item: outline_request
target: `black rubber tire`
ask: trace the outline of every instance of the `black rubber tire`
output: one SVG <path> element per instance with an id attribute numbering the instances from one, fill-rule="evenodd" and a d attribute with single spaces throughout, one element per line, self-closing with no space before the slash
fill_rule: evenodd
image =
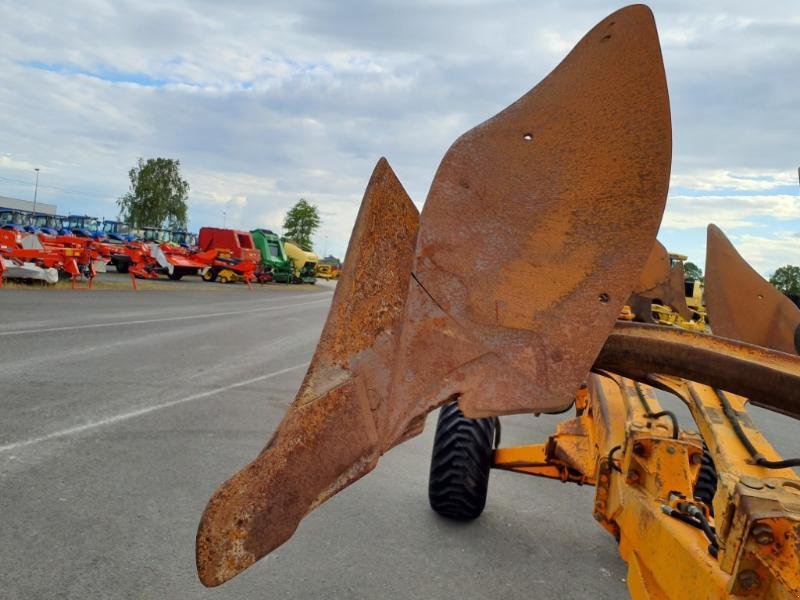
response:
<path id="1" fill-rule="evenodd" d="M 174 281 L 178 281 L 181 280 L 184 274 L 182 271 L 173 270 L 173 273 L 169 273 L 167 274 L 169 279 Z"/>
<path id="2" fill-rule="evenodd" d="M 210 268 L 202 274 L 202 279 L 207 282 L 212 282 L 216 279 L 217 275 L 216 271 L 212 268 Z"/>
<path id="3" fill-rule="evenodd" d="M 471 520 L 479 517 L 485 507 L 497 422 L 497 418 L 469 419 L 462 414 L 456 401 L 443 406 L 440 410 L 434 440 L 429 481 L 429 499 L 432 509 L 440 515 L 455 520 Z"/>
<path id="4" fill-rule="evenodd" d="M 697 480 L 694 487 L 693 492 L 694 497 L 708 506 L 711 514 L 713 517 L 713 499 L 716 492 L 718 478 L 715 465 L 708 449 L 704 447 L 701 464 Z"/>

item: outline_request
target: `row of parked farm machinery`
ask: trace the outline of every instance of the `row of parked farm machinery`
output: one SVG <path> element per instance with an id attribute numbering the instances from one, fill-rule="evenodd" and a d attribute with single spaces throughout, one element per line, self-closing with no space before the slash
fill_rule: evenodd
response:
<path id="1" fill-rule="evenodd" d="M 27 233 L 44 233 L 50 235 L 67 235 L 76 234 L 82 237 L 92 237 L 99 240 L 106 239 L 122 242 L 131 241 L 139 241 L 163 243 L 170 242 L 180 245 L 192 246 L 197 244 L 197 234 L 181 229 L 173 229 L 152 227 L 134 228 L 123 222 L 116 220 L 100 219 L 86 215 L 73 214 L 68 216 L 54 215 L 17 209 L 0 208 L 0 228 Z"/>
<path id="2" fill-rule="evenodd" d="M 135 287 L 135 279 L 156 279 L 165 277 L 177 281 L 186 276 L 200 276 L 206 281 L 255 283 L 315 283 L 319 260 L 316 255 L 268 230 L 260 229 L 251 232 L 209 227 L 201 229 L 198 235 L 182 244 L 159 240 L 121 240 L 103 236 L 89 235 L 83 230 L 61 233 L 39 229 L 28 231 L 18 227 L 0 227 L 0 278 L 36 281 L 53 284 L 62 278 L 70 278 L 74 283 L 83 277 L 91 283 L 97 272 L 104 272 L 111 266 L 121 273 L 129 273 Z M 338 276 L 338 265 L 319 265 L 330 276 Z"/>

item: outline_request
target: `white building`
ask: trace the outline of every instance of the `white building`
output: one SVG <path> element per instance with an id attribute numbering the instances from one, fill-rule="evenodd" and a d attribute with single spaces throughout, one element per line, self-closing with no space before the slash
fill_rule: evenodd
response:
<path id="1" fill-rule="evenodd" d="M 0 196 L 0 209 L 9 209 L 20 210 L 29 212 L 33 211 L 34 203 L 31 201 L 22 200 L 3 196 Z M 50 215 L 55 215 L 57 211 L 57 206 L 52 204 L 36 201 L 36 212 L 41 214 Z"/>

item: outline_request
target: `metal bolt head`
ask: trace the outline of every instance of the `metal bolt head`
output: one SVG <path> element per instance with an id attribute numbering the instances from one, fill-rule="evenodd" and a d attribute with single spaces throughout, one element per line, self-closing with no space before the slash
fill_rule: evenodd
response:
<path id="1" fill-rule="evenodd" d="M 690 463 L 694 465 L 700 464 L 702 461 L 702 454 L 698 453 L 695 453 L 690 455 Z"/>
<path id="2" fill-rule="evenodd" d="M 758 545 L 771 545 L 774 541 L 774 535 L 770 526 L 764 523 L 759 523 L 754 526 L 752 530 L 752 534 Z"/>
<path id="3" fill-rule="evenodd" d="M 738 577 L 738 581 L 742 588 L 746 591 L 752 590 L 756 588 L 760 585 L 760 581 L 758 576 L 756 572 L 752 570 L 745 570 L 740 573 Z"/>
<path id="4" fill-rule="evenodd" d="M 634 484 L 639 482 L 640 476 L 638 472 L 634 469 L 629 469 L 626 476 L 626 481 L 629 483 Z"/>

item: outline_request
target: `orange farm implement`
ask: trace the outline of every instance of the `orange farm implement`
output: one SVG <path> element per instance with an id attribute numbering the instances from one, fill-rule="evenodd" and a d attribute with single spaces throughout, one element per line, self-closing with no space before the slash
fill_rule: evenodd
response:
<path id="1" fill-rule="evenodd" d="M 176 281 L 188 275 L 201 275 L 204 281 L 241 282 L 249 284 L 256 281 L 266 282 L 270 280 L 269 274 L 258 272 L 258 263 L 233 257 L 230 252 L 219 248 L 213 248 L 206 250 L 189 249 L 169 243 L 160 244 L 140 242 L 129 242 L 119 249 L 117 256 L 118 264 L 125 264 L 124 270 L 129 272 L 134 278 L 157 279 L 162 275 Z M 127 256 L 127 260 L 120 259 L 120 255 Z"/>
<path id="2" fill-rule="evenodd" d="M 83 238 L 71 235 L 51 236 L 43 233 L 35 234 L 2 229 L 0 233 L 0 259 L 3 263 L 3 278 L 11 279 L 42 281 L 48 284 L 54 284 L 62 274 L 72 280 L 73 285 L 82 277 L 88 279 L 90 288 L 98 268 L 104 270 L 104 265 L 110 258 L 109 249 L 102 243 L 89 238 Z"/>

